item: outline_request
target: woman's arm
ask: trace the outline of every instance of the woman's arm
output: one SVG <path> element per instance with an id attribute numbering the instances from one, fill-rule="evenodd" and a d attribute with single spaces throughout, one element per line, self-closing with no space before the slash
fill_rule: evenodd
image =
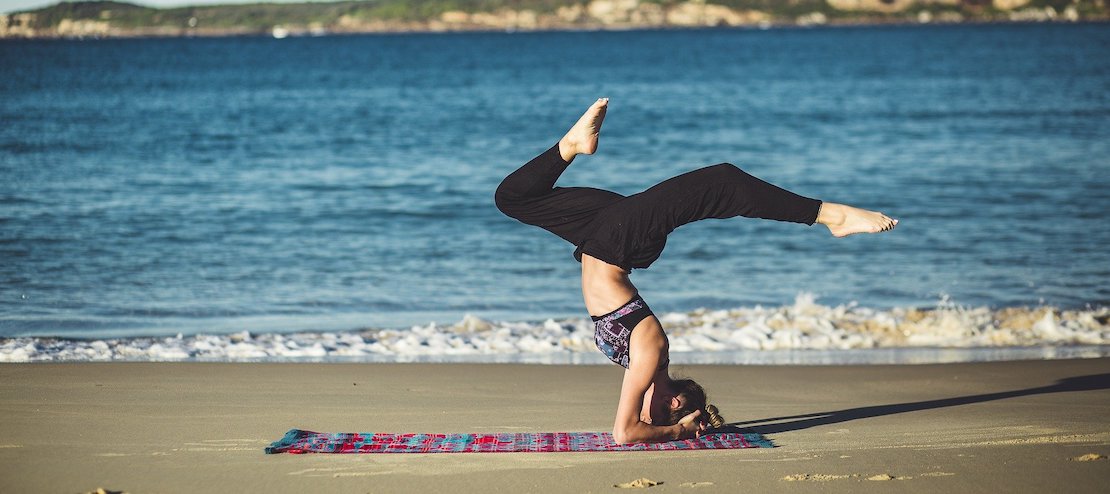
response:
<path id="1" fill-rule="evenodd" d="M 640 322 L 633 331 L 630 341 L 630 364 L 625 373 L 613 430 L 614 440 L 619 444 L 646 442 L 661 442 L 694 437 L 702 427 L 696 420 L 700 412 L 696 411 L 683 418 L 678 424 L 663 426 L 652 425 L 641 420 L 640 415 L 646 393 L 651 385 L 667 347 L 667 342 L 661 326 L 655 317 L 651 316 Z"/>

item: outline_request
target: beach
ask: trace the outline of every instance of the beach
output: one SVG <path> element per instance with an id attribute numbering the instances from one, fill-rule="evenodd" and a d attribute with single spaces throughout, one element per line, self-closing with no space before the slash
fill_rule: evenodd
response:
<path id="1" fill-rule="evenodd" d="M 483 364 L 114 363 L 7 364 L 0 367 L 0 492 L 89 492 L 98 488 L 127 492 L 428 492 L 610 492 L 614 485 L 645 477 L 660 483 L 651 492 L 813 491 L 850 492 L 897 489 L 901 492 L 1101 492 L 1110 478 L 1110 460 L 1075 461 L 1087 454 L 1110 455 L 1110 358 L 887 366 L 676 366 L 671 372 L 699 379 L 727 420 L 763 433 L 776 448 L 671 452 L 321 455 L 265 455 L 262 449 L 292 428 L 334 432 L 502 432 L 609 431 L 622 374 L 616 367 Z"/>
<path id="2" fill-rule="evenodd" d="M 1110 59 L 1102 54 L 1110 35 L 1103 24 L 1012 24 L 824 28 L 435 33 L 334 36 L 242 36 L 211 38 L 0 40 L 7 75 L 0 82 L 0 277 L 0 492 L 609 492 L 619 484 L 650 478 L 652 492 L 858 492 L 1102 492 L 1110 476 L 1110 233 L 1097 225 L 1110 209 Z M 774 448 L 634 452 L 326 455 L 264 454 L 265 448 L 291 431 L 414 433 L 609 432 L 623 375 L 597 348 L 594 323 L 583 306 L 581 267 L 571 254 L 584 243 L 522 224 L 499 208 L 494 194 L 505 177 L 554 144 L 591 101 L 612 98 L 597 153 L 576 159 L 554 186 L 595 188 L 628 198 L 689 171 L 724 162 L 805 197 L 880 211 L 900 220 L 897 231 L 835 239 L 826 228 L 740 218 L 698 221 L 666 233 L 666 252 L 633 280 L 667 335 L 671 372 L 701 382 L 728 422 L 772 440 Z M 95 22 L 123 21 L 98 9 Z"/>

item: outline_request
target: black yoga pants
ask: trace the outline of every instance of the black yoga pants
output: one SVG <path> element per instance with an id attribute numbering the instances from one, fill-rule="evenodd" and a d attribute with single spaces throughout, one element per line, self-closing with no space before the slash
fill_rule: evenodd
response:
<path id="1" fill-rule="evenodd" d="M 660 256 L 668 233 L 682 225 L 707 218 L 729 218 L 737 216 L 801 223 L 811 225 L 816 221 L 821 201 L 801 196 L 761 180 L 728 163 L 713 165 L 670 178 L 644 191 L 627 197 L 607 190 L 585 187 L 555 187 L 555 183 L 567 166 L 556 144 L 506 177 L 495 192 L 495 204 L 505 214 L 524 223 L 545 229 L 578 247 L 574 256 L 580 260 L 582 252 L 625 269 L 645 268 Z"/>

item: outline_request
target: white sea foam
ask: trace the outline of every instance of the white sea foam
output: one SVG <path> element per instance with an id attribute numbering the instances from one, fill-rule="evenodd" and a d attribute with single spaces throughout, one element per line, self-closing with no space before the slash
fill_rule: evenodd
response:
<path id="1" fill-rule="evenodd" d="M 674 363 L 806 362 L 805 356 L 823 355 L 819 363 L 859 361 L 934 361 L 1075 356 L 1110 356 L 1110 308 L 1059 310 L 1050 307 L 989 309 L 959 307 L 945 302 L 933 309 L 899 308 L 883 311 L 850 304 L 832 307 L 817 304 L 811 296 L 803 294 L 791 305 L 771 308 L 759 307 L 667 313 L 657 315 L 668 333 Z M 468 315 L 450 327 L 432 324 L 404 329 L 369 329 L 349 332 L 251 333 L 88 340 L 23 337 L 0 339 L 0 362 L 61 361 L 172 361 L 187 360 L 244 361 L 273 360 L 440 361 L 592 363 L 606 362 L 594 346 L 592 326 L 587 318 L 530 322 L 487 321 Z M 1071 348 L 1087 348 L 1084 352 L 1039 351 L 1030 353 L 1028 348 Z M 938 349 L 975 349 L 955 353 Z M 870 353 L 881 358 L 862 357 Z"/>

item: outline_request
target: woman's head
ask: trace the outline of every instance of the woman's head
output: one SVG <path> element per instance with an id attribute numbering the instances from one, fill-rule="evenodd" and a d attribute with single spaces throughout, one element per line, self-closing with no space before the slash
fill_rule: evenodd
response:
<path id="1" fill-rule="evenodd" d="M 690 413 L 700 410 L 699 420 L 706 422 L 712 428 L 717 428 L 724 425 L 724 419 L 720 416 L 716 407 L 707 403 L 706 393 L 702 387 L 691 379 L 677 379 L 672 381 L 672 386 L 678 402 L 677 407 L 672 406 L 670 410 L 670 424 L 674 424 Z"/>

